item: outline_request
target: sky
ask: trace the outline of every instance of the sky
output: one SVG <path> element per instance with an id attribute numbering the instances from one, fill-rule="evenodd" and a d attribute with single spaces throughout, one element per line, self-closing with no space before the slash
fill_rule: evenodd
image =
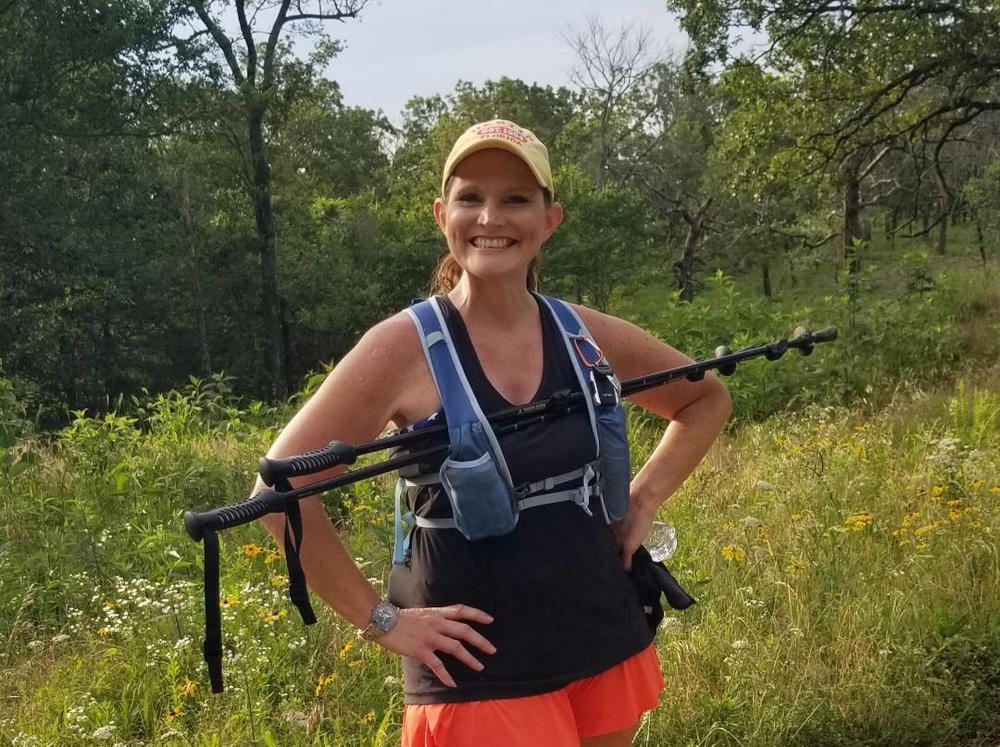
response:
<path id="1" fill-rule="evenodd" d="M 504 0 L 495 3 L 484 0 L 373 0 L 358 19 L 332 25 L 330 31 L 347 46 L 331 65 L 327 74 L 340 83 L 346 104 L 381 110 L 396 124 L 409 97 L 451 93 L 460 79 L 478 84 L 505 76 L 546 85 L 569 85 L 575 56 L 561 37 L 573 29 L 583 29 L 592 15 L 608 27 L 617 28 L 623 22 L 648 29 L 662 54 L 680 59 L 688 43 L 674 16 L 668 13 L 662 0 Z"/>

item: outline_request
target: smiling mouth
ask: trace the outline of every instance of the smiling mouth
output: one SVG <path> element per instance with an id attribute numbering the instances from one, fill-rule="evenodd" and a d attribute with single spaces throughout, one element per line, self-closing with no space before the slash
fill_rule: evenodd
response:
<path id="1" fill-rule="evenodd" d="M 515 240 L 508 238 L 497 238 L 477 237 L 472 239 L 470 243 L 478 249 L 499 249 L 508 248 L 516 244 Z"/>

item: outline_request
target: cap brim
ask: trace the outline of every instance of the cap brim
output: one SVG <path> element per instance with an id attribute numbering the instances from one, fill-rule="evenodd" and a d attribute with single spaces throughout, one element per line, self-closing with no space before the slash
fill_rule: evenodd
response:
<path id="1" fill-rule="evenodd" d="M 545 181 L 545 177 L 531 161 L 525 158 L 517 146 L 504 139 L 499 138 L 491 139 L 487 138 L 471 143 L 460 151 L 451 155 L 447 165 L 442 182 L 442 194 L 444 193 L 447 182 L 460 162 L 469 156 L 480 151 L 490 149 L 498 149 L 506 151 L 518 157 L 529 169 L 535 178 L 537 183 L 551 195 L 552 189 Z"/>

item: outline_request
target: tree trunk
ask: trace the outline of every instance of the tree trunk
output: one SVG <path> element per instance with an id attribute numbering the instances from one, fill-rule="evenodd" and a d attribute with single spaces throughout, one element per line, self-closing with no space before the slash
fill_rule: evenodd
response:
<path id="1" fill-rule="evenodd" d="M 281 326 L 281 314 L 276 272 L 276 229 L 271 199 L 270 172 L 263 132 L 264 107 L 251 103 L 248 115 L 250 154 L 253 172 L 251 195 L 257 227 L 261 265 L 261 308 L 264 326 L 271 391 L 271 396 L 282 399 L 287 396 L 287 366 Z"/>
<path id="2" fill-rule="evenodd" d="M 681 290 L 680 299 L 689 302 L 693 300 L 694 292 L 693 275 L 697 243 L 704 229 L 705 214 L 713 198 L 709 198 L 692 214 L 684 213 L 689 225 L 681 258 L 674 263 L 674 268 L 676 287 Z"/>
<path id="3" fill-rule="evenodd" d="M 762 274 L 763 292 L 766 297 L 770 299 L 772 296 L 772 289 L 769 268 L 769 263 L 766 261 L 761 264 Z"/>
<path id="4" fill-rule="evenodd" d="M 843 174 L 845 182 L 844 187 L 843 237 L 844 261 L 848 276 L 848 295 L 852 300 L 856 298 L 861 267 L 861 261 L 859 256 L 860 226 L 859 218 L 860 212 L 860 182 L 858 176 L 858 166 L 861 154 L 855 153 L 848 160 L 844 167 Z"/>
<path id="5" fill-rule="evenodd" d="M 987 258 L 981 222 L 977 219 L 975 222 L 977 234 L 977 241 L 980 255 L 983 266 L 985 267 L 987 263 Z"/>
<path id="6" fill-rule="evenodd" d="M 941 216 L 939 226 L 937 246 L 937 253 L 943 256 L 946 252 L 948 227 L 951 210 L 950 200 L 942 185 L 941 195 L 939 201 Z"/>
<path id="7" fill-rule="evenodd" d="M 194 223 L 192 213 L 189 175 L 185 171 L 183 179 L 182 213 L 185 237 L 190 254 L 192 286 L 194 293 L 195 308 L 199 342 L 202 376 L 207 377 L 212 374 L 212 363 L 208 337 L 204 294 L 200 280 L 199 255 L 194 238 Z"/>

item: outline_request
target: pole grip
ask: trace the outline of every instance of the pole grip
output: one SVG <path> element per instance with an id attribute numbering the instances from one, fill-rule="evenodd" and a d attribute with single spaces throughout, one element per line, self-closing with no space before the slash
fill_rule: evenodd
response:
<path id="1" fill-rule="evenodd" d="M 273 459 L 263 456 L 259 461 L 259 474 L 266 485 L 273 487 L 279 478 L 311 474 L 343 464 L 353 464 L 357 458 L 357 451 L 353 445 L 338 441 L 333 441 L 324 448 L 289 457 Z"/>
<path id="2" fill-rule="evenodd" d="M 830 342 L 836 340 L 838 335 L 837 329 L 834 327 L 828 327 L 812 333 L 812 338 L 815 343 Z"/>
<path id="3" fill-rule="evenodd" d="M 275 491 L 266 489 L 239 503 L 202 512 L 186 511 L 183 516 L 185 528 L 190 537 L 196 541 L 201 541 L 207 530 L 218 531 L 251 522 L 268 514 L 283 512 L 285 508 L 285 496 Z"/>

